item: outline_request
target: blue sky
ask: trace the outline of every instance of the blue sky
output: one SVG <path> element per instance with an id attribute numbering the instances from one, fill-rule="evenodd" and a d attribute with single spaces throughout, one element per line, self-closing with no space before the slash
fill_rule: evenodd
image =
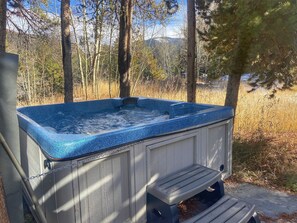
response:
<path id="1" fill-rule="evenodd" d="M 186 10 L 187 0 L 179 0 L 179 10 L 173 15 L 168 18 L 165 25 L 160 23 L 154 24 L 149 24 L 147 28 L 146 29 L 145 38 L 147 39 L 155 37 L 173 37 L 178 38 L 183 37 L 182 29 L 185 28 L 186 20 Z M 57 16 L 59 16 L 60 12 L 60 0 L 48 0 L 47 2 L 47 6 L 44 6 L 44 10 Z M 11 19 L 14 20 L 14 23 L 18 24 L 20 28 L 24 29 L 25 30 L 29 29 L 27 24 L 22 18 L 16 17 Z M 73 6 L 73 10 L 75 13 L 75 6 L 78 5 L 78 0 L 71 0 L 72 8 Z M 8 24 L 9 29 L 14 29 L 12 25 Z M 78 33 L 80 29 L 79 26 L 81 25 L 78 25 L 77 29 Z M 158 1 L 160 0 L 155 0 Z"/>
<path id="2" fill-rule="evenodd" d="M 165 36 L 174 37 L 181 37 L 182 35 L 182 29 L 183 27 L 186 23 L 187 13 L 186 15 L 187 10 L 186 8 L 187 4 L 185 3 L 188 1 L 184 0 L 180 0 L 179 3 L 179 9 L 177 13 L 171 16 L 173 17 L 169 18 L 167 25 L 163 28 L 163 32 Z"/>
<path id="3" fill-rule="evenodd" d="M 159 24 L 149 28 L 147 31 L 147 37 L 145 38 L 156 37 L 164 36 L 175 37 L 181 37 L 181 28 L 184 26 L 186 17 L 186 10 L 187 0 L 180 0 L 178 1 L 179 5 L 179 9 L 178 12 L 171 16 L 168 20 L 166 24 L 166 26 Z M 60 12 L 60 1 L 56 0 L 49 0 L 48 2 L 48 6 L 46 10 L 47 10 L 52 13 L 59 14 Z M 74 6 L 78 4 L 78 0 L 71 0 L 71 5 Z"/>

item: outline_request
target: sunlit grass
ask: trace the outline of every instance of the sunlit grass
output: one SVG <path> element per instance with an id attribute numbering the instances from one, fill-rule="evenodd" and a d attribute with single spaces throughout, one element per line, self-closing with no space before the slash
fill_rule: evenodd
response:
<path id="1" fill-rule="evenodd" d="M 297 89 L 283 91 L 279 91 L 274 98 L 270 99 L 269 92 L 261 89 L 250 93 L 248 93 L 246 87 L 241 87 L 240 91 L 235 124 L 235 134 L 249 134 L 257 131 L 273 133 L 284 133 L 297 132 Z M 138 96 L 186 101 L 186 92 L 185 88 L 174 84 L 170 85 L 169 83 L 159 84 L 144 83 L 137 86 L 133 95 Z M 86 98 L 81 87 L 76 85 L 74 92 L 75 101 L 92 100 L 113 97 L 118 97 L 119 93 L 118 87 L 116 83 L 111 84 L 111 90 L 109 94 L 109 86 L 107 82 L 102 82 L 97 86 L 99 94 L 96 98 L 92 92 L 92 87 L 88 86 L 88 94 Z M 196 99 L 197 103 L 213 104 L 218 105 L 223 105 L 225 98 L 225 89 L 197 89 L 197 95 Z M 29 105 L 42 104 L 63 103 L 63 95 L 54 95 L 56 96 L 44 98 L 34 102 L 27 103 L 23 102 L 19 102 L 19 105 Z"/>

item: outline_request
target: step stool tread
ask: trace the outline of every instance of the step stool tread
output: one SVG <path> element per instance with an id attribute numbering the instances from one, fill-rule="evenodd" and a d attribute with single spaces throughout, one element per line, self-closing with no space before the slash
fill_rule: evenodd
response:
<path id="1" fill-rule="evenodd" d="M 254 206 L 239 200 L 228 195 L 226 195 L 209 208 L 201 213 L 184 222 L 185 223 L 194 223 L 198 222 L 209 223 L 247 223 L 253 215 L 254 213 Z"/>
<path id="2" fill-rule="evenodd" d="M 148 186 L 147 192 L 158 198 L 164 202 L 170 205 L 175 204 L 183 200 L 185 200 L 203 191 L 221 179 L 221 173 L 218 171 L 199 165 L 193 165 L 193 166 L 168 176 L 159 180 Z"/>

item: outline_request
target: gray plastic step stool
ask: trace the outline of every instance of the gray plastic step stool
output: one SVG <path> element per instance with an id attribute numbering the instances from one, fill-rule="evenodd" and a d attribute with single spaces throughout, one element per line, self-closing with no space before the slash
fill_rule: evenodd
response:
<path id="1" fill-rule="evenodd" d="M 160 179 L 155 182 L 147 187 L 147 222 L 157 223 L 166 222 L 174 223 L 179 222 L 179 218 L 178 203 L 182 201 L 186 200 L 204 191 L 210 187 L 214 189 L 210 196 L 215 198 L 217 200 L 224 196 L 224 190 L 223 183 L 221 180 L 221 172 L 199 165 L 194 165 L 190 167 Z"/>
<path id="2" fill-rule="evenodd" d="M 224 194 L 224 186 L 221 180 L 221 172 L 199 165 L 195 165 L 160 179 L 153 183 L 147 187 L 147 223 L 179 223 L 179 214 L 178 205 L 179 203 L 199 194 L 203 194 L 206 199 L 211 200 L 210 204 L 207 209 L 201 212 L 197 215 L 186 221 L 186 223 L 192 223 L 196 222 L 207 223 L 249 223 L 261 223 L 254 211 L 254 207 L 229 196 Z M 212 187 L 211 193 L 206 189 Z"/>
<path id="3" fill-rule="evenodd" d="M 235 198 L 226 195 L 209 208 L 201 213 L 190 219 L 184 222 L 187 223 L 241 223 L 245 223 L 249 222 L 251 218 L 253 218 L 254 212 L 255 214 L 254 205 L 250 205 Z"/>
<path id="4" fill-rule="evenodd" d="M 193 165 L 192 167 L 188 168 L 177 173 L 172 174 L 152 184 L 147 187 L 147 192 L 152 195 L 158 198 L 169 205 L 175 204 L 183 200 L 188 199 L 197 194 L 203 191 L 217 182 L 221 180 L 221 172 L 199 165 Z"/>

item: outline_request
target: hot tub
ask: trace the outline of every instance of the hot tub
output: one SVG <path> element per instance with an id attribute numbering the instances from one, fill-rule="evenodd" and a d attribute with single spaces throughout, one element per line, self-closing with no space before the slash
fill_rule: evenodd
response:
<path id="1" fill-rule="evenodd" d="M 146 222 L 146 185 L 162 177 L 197 163 L 222 171 L 225 178 L 231 174 L 231 147 L 233 110 L 229 107 L 216 106 L 146 98 L 123 98 L 74 103 L 27 107 L 19 108 L 18 113 L 21 136 L 21 147 L 22 164 L 28 176 L 37 176 L 43 173 L 49 173 L 30 180 L 33 187 L 39 197 L 49 222 Z"/>

